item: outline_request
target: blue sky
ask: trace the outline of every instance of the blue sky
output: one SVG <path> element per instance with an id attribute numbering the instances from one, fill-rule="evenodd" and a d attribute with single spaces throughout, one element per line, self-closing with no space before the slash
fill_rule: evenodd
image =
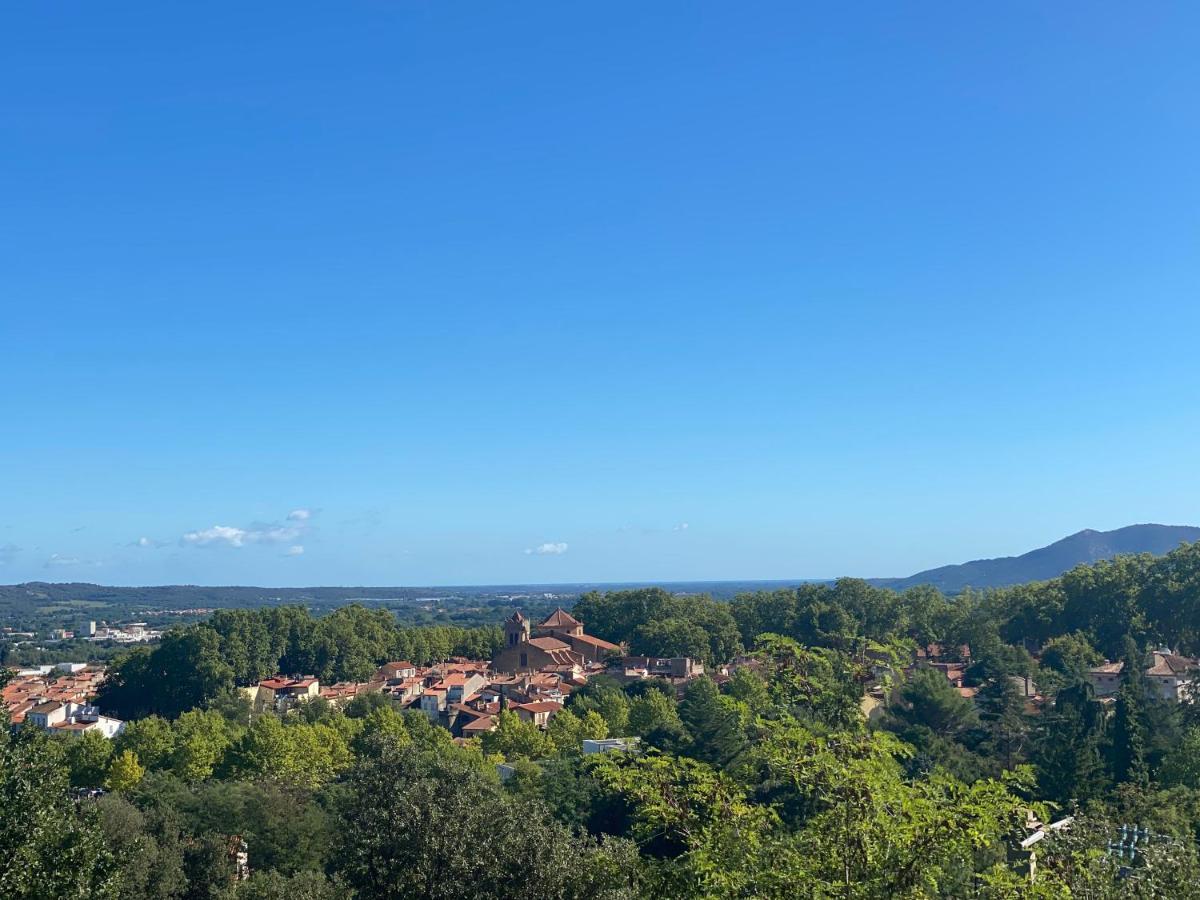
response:
<path id="1" fill-rule="evenodd" d="M 2 12 L 0 136 L 0 582 L 85 580 L 112 583 L 406 584 L 900 575 L 945 562 L 1024 551 L 1077 530 L 1151 521 L 1198 524 L 1200 208 L 1200 7 L 1190 3 L 800 4 L 789 2 L 456 3 L 376 0 L 364 3 L 12 4 Z"/>

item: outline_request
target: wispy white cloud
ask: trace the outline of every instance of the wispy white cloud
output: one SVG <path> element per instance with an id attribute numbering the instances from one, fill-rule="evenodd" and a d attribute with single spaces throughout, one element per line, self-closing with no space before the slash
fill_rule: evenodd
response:
<path id="1" fill-rule="evenodd" d="M 181 543 L 190 546 L 226 546 L 238 548 L 251 544 L 287 543 L 294 540 L 302 534 L 303 529 L 293 525 L 259 525 L 243 528 L 218 524 L 208 528 L 185 533 L 181 538 Z"/>
<path id="2" fill-rule="evenodd" d="M 294 557 L 303 555 L 306 549 L 301 545 L 294 545 L 289 547 L 283 555 L 290 557 Z"/>
<path id="3" fill-rule="evenodd" d="M 673 531 L 685 531 L 689 529 L 689 523 L 683 522 L 674 526 Z"/>
<path id="4" fill-rule="evenodd" d="M 16 557 L 21 551 L 22 548 L 12 543 L 8 543 L 0 546 L 0 565 L 6 565 L 14 561 Z"/>
<path id="5" fill-rule="evenodd" d="M 167 546 L 169 542 L 154 539 L 143 536 L 134 541 L 130 542 L 129 546 L 137 547 L 145 549 L 152 549 L 161 548 Z"/>
<path id="6" fill-rule="evenodd" d="M 204 547 L 219 546 L 238 548 L 256 544 L 287 544 L 298 545 L 297 540 L 310 530 L 309 521 L 316 511 L 308 508 L 297 508 L 290 511 L 283 522 L 257 522 L 244 527 L 216 524 L 210 527 L 186 532 L 179 538 L 182 546 Z"/>
<path id="7" fill-rule="evenodd" d="M 207 546 L 217 544 L 223 544 L 234 547 L 241 547 L 245 545 L 248 532 L 244 529 L 231 526 L 215 525 L 209 528 L 185 533 L 181 538 L 181 542 L 186 545 L 197 546 Z"/>
<path id="8" fill-rule="evenodd" d="M 79 558 L 70 556 L 66 556 L 54 553 L 45 561 L 45 567 L 49 568 L 81 565 L 85 562 Z"/>
<path id="9" fill-rule="evenodd" d="M 566 553 L 569 545 L 565 542 L 546 542 L 536 547 L 524 549 L 525 555 L 561 555 Z"/>

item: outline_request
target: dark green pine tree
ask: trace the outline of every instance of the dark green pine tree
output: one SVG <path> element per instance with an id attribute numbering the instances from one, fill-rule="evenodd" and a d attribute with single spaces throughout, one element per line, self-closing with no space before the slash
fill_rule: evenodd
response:
<path id="1" fill-rule="evenodd" d="M 1025 701 L 1015 682 L 1009 677 L 1002 676 L 987 682 L 977 693 L 976 702 L 985 737 L 979 750 L 989 757 L 996 760 L 1004 769 L 1011 769 L 1023 761 L 1024 753 L 1029 740 L 1030 725 L 1025 710 Z"/>
<path id="2" fill-rule="evenodd" d="M 1040 790 L 1045 798 L 1059 802 L 1084 801 L 1101 796 L 1107 787 L 1101 751 L 1101 744 L 1104 732 L 1104 713 L 1099 704 L 1095 702 L 1090 684 L 1085 682 L 1060 691 L 1057 696 L 1053 712 L 1044 717 L 1044 727 L 1035 748 L 1034 759 L 1037 767 Z"/>
<path id="3" fill-rule="evenodd" d="M 735 758 L 746 746 L 746 738 L 739 713 L 734 701 L 721 695 L 715 683 L 707 677 L 701 677 L 689 683 L 679 707 L 680 717 L 691 738 L 687 751 L 689 756 L 722 768 Z"/>
<path id="4" fill-rule="evenodd" d="M 1122 683 L 1117 695 L 1110 750 L 1110 760 L 1113 777 L 1118 784 L 1128 782 L 1143 786 L 1148 785 L 1149 777 L 1146 756 L 1146 709 L 1149 702 L 1144 675 L 1144 656 L 1130 635 L 1126 635 L 1124 641 Z"/>

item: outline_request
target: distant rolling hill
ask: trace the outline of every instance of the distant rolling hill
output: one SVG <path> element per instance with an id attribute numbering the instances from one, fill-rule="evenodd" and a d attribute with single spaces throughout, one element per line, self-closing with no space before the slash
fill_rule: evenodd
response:
<path id="1" fill-rule="evenodd" d="M 926 570 L 905 578 L 873 579 L 871 583 L 900 590 L 922 584 L 930 584 L 947 593 L 959 592 L 968 587 L 978 588 L 999 587 L 1054 578 L 1079 564 L 1090 563 L 1124 554 L 1148 553 L 1162 555 L 1176 548 L 1182 543 L 1200 540 L 1200 527 L 1139 524 L 1104 532 L 1086 529 L 1049 545 L 1018 556 L 978 560 Z"/>

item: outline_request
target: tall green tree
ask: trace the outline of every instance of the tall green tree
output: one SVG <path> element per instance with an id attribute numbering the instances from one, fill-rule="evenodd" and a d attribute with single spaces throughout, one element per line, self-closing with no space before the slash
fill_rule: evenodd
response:
<path id="1" fill-rule="evenodd" d="M 1114 780 L 1119 783 L 1130 782 L 1144 787 L 1148 784 L 1149 776 L 1146 759 L 1146 741 L 1145 710 L 1148 700 L 1144 674 L 1144 657 L 1131 636 L 1125 636 L 1123 655 L 1122 682 L 1117 694 L 1112 729 L 1111 764 Z"/>
<path id="2" fill-rule="evenodd" d="M 742 646 L 738 627 L 729 606 L 706 595 L 674 595 L 660 588 L 647 588 L 635 590 L 585 594 L 574 607 L 573 614 L 587 625 L 588 632 L 617 643 L 628 643 L 634 653 L 655 656 L 693 656 L 711 665 L 728 661 L 741 652 Z"/>
<path id="3" fill-rule="evenodd" d="M 1086 682 L 1058 692 L 1053 710 L 1043 714 L 1040 733 L 1035 742 L 1033 757 L 1036 764 L 1040 796 L 1057 802 L 1084 801 L 1101 796 L 1106 789 L 1107 783 L 1101 751 L 1105 728 L 1105 713 L 1095 701 L 1090 686 Z"/>
<path id="4" fill-rule="evenodd" d="M 1004 860 L 1006 834 L 1020 822 L 1027 804 L 1016 792 L 1027 787 L 1018 776 L 1002 781 L 983 779 L 969 786 L 940 773 L 914 781 L 906 777 L 899 761 L 911 751 L 887 733 L 837 733 L 821 736 L 783 722 L 775 727 L 753 754 L 771 782 L 779 785 L 801 827 L 789 847 L 796 891 L 802 896 L 870 898 L 964 896 L 972 887 L 972 875 L 978 864 Z"/>
<path id="5" fill-rule="evenodd" d="M 806 648 L 791 638 L 769 633 L 760 635 L 754 653 L 762 662 L 771 702 L 776 712 L 835 728 L 857 727 L 862 724 L 861 702 L 863 694 L 862 667 L 840 651 L 824 648 Z"/>
<path id="6" fill-rule="evenodd" d="M 752 803 L 735 780 L 701 761 L 650 752 L 644 755 L 609 755 L 593 764 L 591 775 L 623 798 L 629 809 L 630 835 L 640 848 L 647 867 L 645 896 L 718 898 L 804 896 L 804 886 L 794 880 L 787 844 L 779 839 L 778 818 L 771 809 Z"/>
<path id="7" fill-rule="evenodd" d="M 608 736 L 608 727 L 602 716 L 596 710 L 590 710 L 581 717 L 575 715 L 570 709 L 563 709 L 551 718 L 545 733 L 559 753 L 580 753 L 583 740 L 599 740 Z"/>
<path id="8" fill-rule="evenodd" d="M 397 747 L 361 761 L 350 773 L 338 828 L 338 844 L 332 857 L 334 870 L 361 896 L 380 900 L 486 897 L 519 900 L 566 900 L 570 898 L 610 900 L 635 896 L 636 872 L 630 846 L 620 841 L 594 842 L 573 837 L 569 831 L 549 820 L 543 808 L 508 797 L 498 783 L 458 752 L 428 753 L 409 747 Z"/>
<path id="9" fill-rule="evenodd" d="M 96 730 L 85 732 L 77 737 L 67 739 L 66 751 L 65 755 L 71 783 L 73 787 L 95 789 L 103 786 L 112 754 L 112 743 Z"/>
<path id="10" fill-rule="evenodd" d="M 996 761 L 1005 769 L 1012 769 L 1025 760 L 1031 733 L 1031 724 L 1025 710 L 1025 698 L 1011 679 L 1007 677 L 993 679 L 981 686 L 975 699 L 984 735 L 983 743 L 980 752 L 985 756 Z"/>
<path id="11" fill-rule="evenodd" d="M 332 727 L 320 723 L 313 725 L 300 721 L 285 725 L 274 715 L 263 715 L 258 717 L 229 749 L 224 768 L 232 778 L 250 780 L 263 780 L 298 788 L 315 789 L 329 782 L 351 762 L 347 740 Z"/>
<path id="12" fill-rule="evenodd" d="M 222 658 L 219 634 L 205 626 L 168 631 L 156 648 L 138 647 L 115 661 L 98 693 L 97 704 L 122 719 L 136 719 L 155 714 L 172 719 L 232 690 L 234 686 L 234 669 Z"/>
<path id="13" fill-rule="evenodd" d="M 145 769 L 140 763 L 135 752 L 126 750 L 113 756 L 109 764 L 104 781 L 105 787 L 109 790 L 120 793 L 130 791 L 140 783 L 145 774 Z"/>
<path id="14" fill-rule="evenodd" d="M 733 698 L 723 696 L 710 678 L 703 677 L 690 681 L 678 710 L 680 719 L 691 739 L 687 751 L 688 755 L 717 767 L 723 767 L 733 761 L 747 746 L 744 708 Z"/>
<path id="15" fill-rule="evenodd" d="M 114 751 L 118 754 L 127 750 L 136 754 L 141 764 L 152 770 L 169 767 L 175 747 L 176 735 L 171 723 L 159 716 L 150 716 L 146 718 L 126 723 L 125 728 L 114 740 Z"/>
<path id="16" fill-rule="evenodd" d="M 501 754 L 505 759 L 514 760 L 519 758 L 538 759 L 552 755 L 556 751 L 555 743 L 551 736 L 531 722 L 522 721 L 517 714 L 509 710 L 502 710 L 497 717 L 497 728 L 481 736 L 484 752 Z M 572 714 L 571 718 L 578 722 L 577 718 Z"/>
<path id="17" fill-rule="evenodd" d="M 106 900 L 117 896 L 118 884 L 116 864 L 105 846 L 94 807 L 90 802 L 76 802 L 69 789 L 69 776 L 62 745 L 37 729 L 25 728 L 11 736 L 0 732 L 0 896 L 8 900 Z"/>
<path id="18" fill-rule="evenodd" d="M 179 777 L 187 781 L 201 781 L 211 776 L 216 768 L 222 761 L 233 740 L 234 732 L 230 725 L 219 713 L 209 710 L 194 709 L 183 713 L 173 725 L 174 738 L 170 761 L 171 770 Z"/>
<path id="19" fill-rule="evenodd" d="M 958 735 L 977 723 L 977 714 L 971 701 L 962 696 L 941 671 L 930 668 L 922 668 L 915 671 L 899 692 L 900 702 L 894 709 L 894 714 L 911 724 L 923 726 L 943 737 Z"/>
<path id="20" fill-rule="evenodd" d="M 674 698 L 659 690 L 650 690 L 630 702 L 628 722 L 630 732 L 634 735 L 644 737 L 659 729 L 666 728 L 680 728 L 682 724 Z"/>
<path id="21" fill-rule="evenodd" d="M 1098 665 L 1103 661 L 1103 657 L 1092 645 L 1085 634 L 1081 632 L 1074 632 L 1069 634 L 1059 635 L 1048 640 L 1043 647 L 1040 661 L 1042 665 L 1074 680 L 1080 680 L 1086 677 L 1088 669 Z"/>
<path id="22" fill-rule="evenodd" d="M 120 900 L 178 900 L 188 888 L 184 870 L 184 839 L 174 810 L 168 807 L 141 809 L 123 796 L 109 794 L 96 801 L 100 828 L 105 846 L 119 863 L 115 899 Z"/>
<path id="23" fill-rule="evenodd" d="M 630 708 L 629 699 L 621 689 L 606 679 L 595 679 L 583 688 L 572 693 L 569 702 L 570 709 L 578 716 L 584 716 L 590 711 L 596 711 L 604 720 L 611 736 L 623 736 L 628 733 Z"/>

